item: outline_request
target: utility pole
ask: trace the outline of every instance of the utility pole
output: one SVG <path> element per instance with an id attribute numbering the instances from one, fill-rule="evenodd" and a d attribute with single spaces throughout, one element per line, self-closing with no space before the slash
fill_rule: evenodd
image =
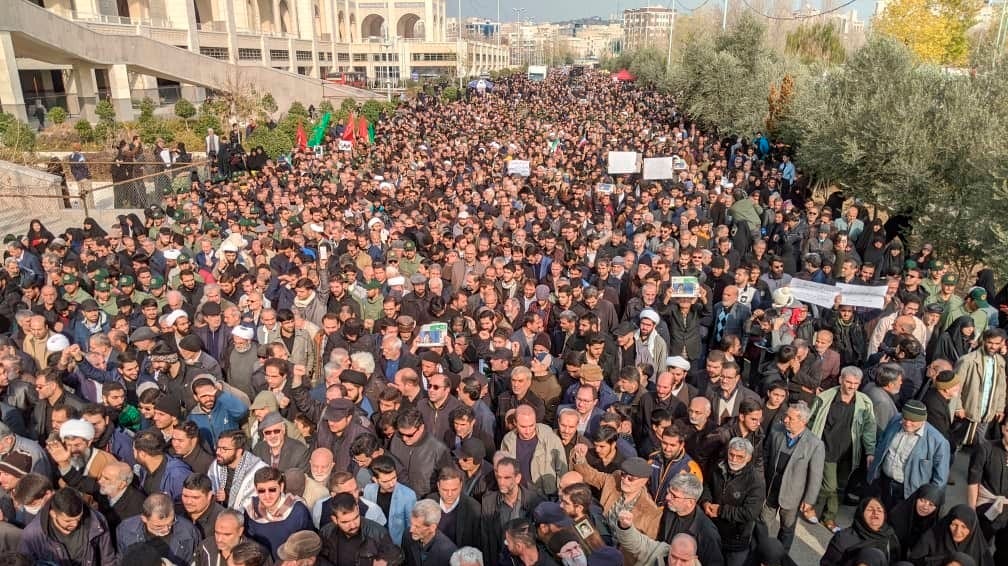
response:
<path id="1" fill-rule="evenodd" d="M 1006 38 L 1006 34 L 1008 34 L 1008 11 L 1008 0 L 1002 0 L 1002 7 L 996 39 L 995 49 L 995 53 L 999 56 L 1003 49 Z"/>
<path id="2" fill-rule="evenodd" d="M 672 0 L 671 4 L 672 10 L 670 17 L 668 36 L 667 63 L 666 71 L 667 73 L 671 70 L 672 62 L 673 33 L 676 11 L 676 4 L 675 0 Z"/>
<path id="3" fill-rule="evenodd" d="M 728 4 L 728 0 L 723 0 L 722 28 L 722 32 L 726 32 L 727 22 Z"/>
<path id="4" fill-rule="evenodd" d="M 458 0 L 458 24 L 457 59 L 458 62 L 457 67 L 458 67 L 457 72 L 459 84 L 459 95 L 463 95 L 463 83 L 462 70 L 464 66 L 464 62 L 462 61 L 463 51 L 462 47 L 464 43 L 463 36 L 463 25 L 461 5 L 461 0 Z"/>

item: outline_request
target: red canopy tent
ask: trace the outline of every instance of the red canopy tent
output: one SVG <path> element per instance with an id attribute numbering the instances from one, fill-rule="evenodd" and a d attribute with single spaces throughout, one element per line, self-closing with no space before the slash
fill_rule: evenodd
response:
<path id="1" fill-rule="evenodd" d="M 635 76 L 626 69 L 622 69 L 613 75 L 614 79 L 621 82 L 631 82 L 635 80 Z"/>

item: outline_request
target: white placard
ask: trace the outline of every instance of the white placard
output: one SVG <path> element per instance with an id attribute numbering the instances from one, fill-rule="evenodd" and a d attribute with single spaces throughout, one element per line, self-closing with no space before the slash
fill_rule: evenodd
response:
<path id="1" fill-rule="evenodd" d="M 835 304 L 836 296 L 840 293 L 835 286 L 823 284 L 793 278 L 789 284 L 794 298 L 800 301 L 813 304 L 820 306 L 832 308 Z"/>
<path id="2" fill-rule="evenodd" d="M 645 158 L 643 161 L 643 178 L 646 180 L 655 180 L 672 179 L 679 176 L 674 170 L 675 159 L 671 157 L 659 157 L 657 158 Z"/>
<path id="3" fill-rule="evenodd" d="M 608 154 L 608 174 L 629 174 L 638 173 L 640 169 L 639 153 L 635 152 L 622 152 L 610 151 Z"/>
<path id="4" fill-rule="evenodd" d="M 353 142 L 349 140 L 340 140 L 338 143 L 338 147 L 339 151 L 348 152 L 352 150 L 353 146 Z"/>
<path id="5" fill-rule="evenodd" d="M 313 150 L 316 158 L 320 158 L 320 159 L 324 157 L 324 146 L 320 144 L 321 145 L 314 146 Z"/>
<path id="6" fill-rule="evenodd" d="M 513 159 L 508 162 L 508 175 L 516 174 L 525 177 L 530 176 L 530 163 L 526 160 L 517 160 Z"/>
<path id="7" fill-rule="evenodd" d="M 888 288 L 887 286 L 863 286 L 838 283 L 836 286 L 838 291 L 841 296 L 841 304 L 857 307 L 880 309 L 884 307 L 885 299 Z"/>

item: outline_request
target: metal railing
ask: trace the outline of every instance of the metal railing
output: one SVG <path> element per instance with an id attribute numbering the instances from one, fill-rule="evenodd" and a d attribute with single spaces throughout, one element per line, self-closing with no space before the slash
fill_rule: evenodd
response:
<path id="1" fill-rule="evenodd" d="M 76 21 L 129 26 L 135 26 L 140 25 L 150 27 L 171 28 L 175 27 L 170 20 L 163 18 L 136 18 L 112 15 L 84 13 L 76 11 L 70 11 L 71 19 Z"/>
<path id="2" fill-rule="evenodd" d="M 210 177 L 210 161 L 206 160 L 189 164 L 178 164 L 167 170 L 163 164 L 156 161 L 131 163 L 133 169 L 131 178 L 94 188 L 94 193 L 111 190 L 113 194 L 112 204 L 114 209 L 131 208 L 144 208 L 157 204 L 161 204 L 166 193 L 189 187 L 191 175 L 194 170 L 201 181 Z"/>
<path id="3" fill-rule="evenodd" d="M 111 209 L 122 209 L 145 208 L 152 205 L 162 203 L 167 191 L 175 192 L 182 188 L 189 188 L 193 171 L 201 181 L 210 178 L 211 160 L 202 160 L 191 163 L 177 164 L 167 170 L 160 161 L 141 161 L 124 164 L 131 168 L 128 179 L 111 183 L 92 180 L 88 185 L 77 184 L 78 194 L 48 195 L 26 195 L 30 197 L 69 199 L 65 208 L 71 208 L 70 201 L 79 200 L 86 216 L 91 208 L 107 208 L 98 204 L 109 200 L 107 192 L 112 191 L 111 202 Z M 35 162 L 34 168 L 51 173 L 50 169 L 56 161 Z M 70 161 L 59 161 L 61 172 L 65 179 L 71 179 L 69 168 Z M 101 161 L 87 161 L 87 167 L 120 165 L 115 162 Z M 0 195 L 0 197 L 25 195 Z"/>

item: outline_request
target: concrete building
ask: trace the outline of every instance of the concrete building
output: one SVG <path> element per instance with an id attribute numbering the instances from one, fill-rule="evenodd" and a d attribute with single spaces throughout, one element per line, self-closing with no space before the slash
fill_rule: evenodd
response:
<path id="1" fill-rule="evenodd" d="M 666 49 L 674 21 L 675 12 L 671 8 L 656 6 L 647 7 L 624 10 L 622 26 L 623 30 L 623 39 L 622 50 L 627 51 L 632 51 L 648 47 Z"/>
<path id="2" fill-rule="evenodd" d="M 110 98 L 125 117 L 132 114 L 131 101 L 148 97 L 167 104 L 182 96 L 199 101 L 202 88 L 220 89 L 230 76 L 238 75 L 270 91 L 283 109 L 290 100 L 316 103 L 323 98 L 378 96 L 362 90 L 324 84 L 327 77 L 363 77 L 370 87 L 396 86 L 412 77 L 438 75 L 470 76 L 510 66 L 508 52 L 493 42 L 448 38 L 445 0 L 0 0 L 0 105 L 23 118 L 38 100 L 47 107 L 62 105 L 73 115 L 92 117 L 95 99 Z"/>

